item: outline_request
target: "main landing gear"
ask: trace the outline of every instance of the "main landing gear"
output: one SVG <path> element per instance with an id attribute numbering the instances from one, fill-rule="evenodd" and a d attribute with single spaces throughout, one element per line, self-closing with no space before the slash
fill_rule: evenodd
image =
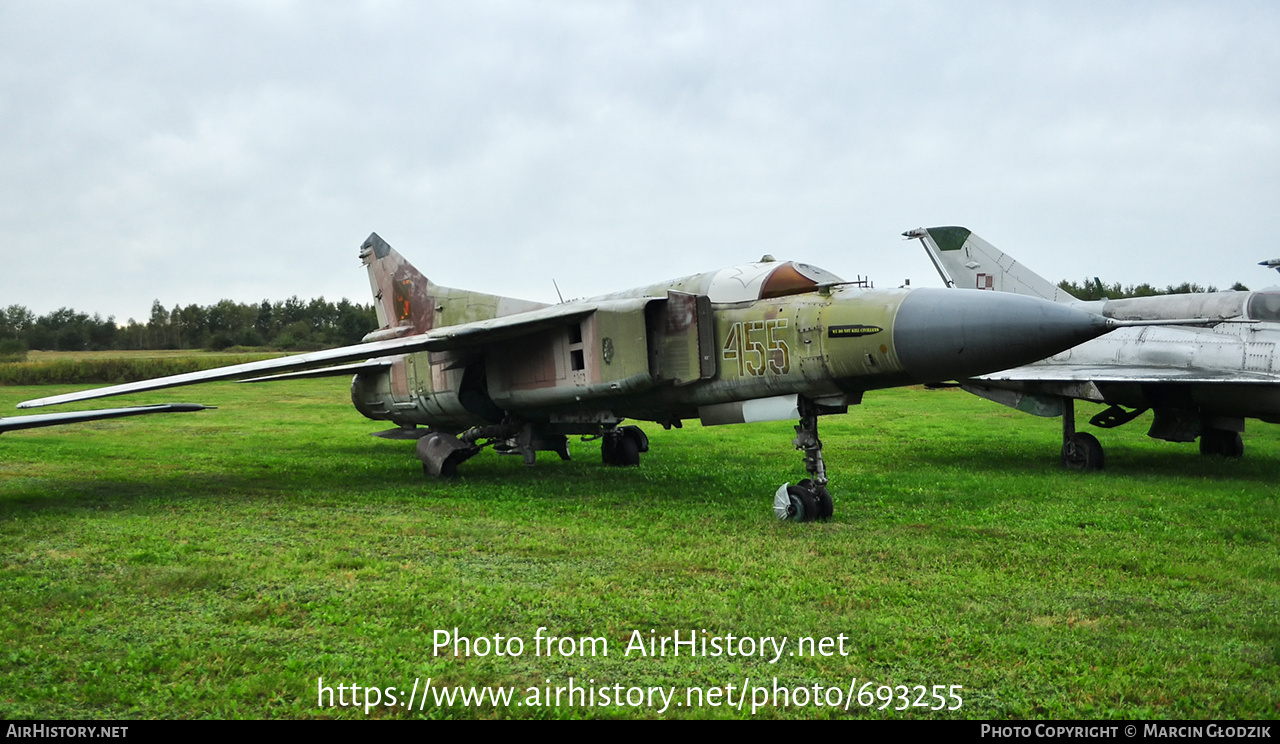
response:
<path id="1" fill-rule="evenodd" d="M 1088 433 L 1079 433 L 1075 431 L 1074 398 L 1064 398 L 1062 461 L 1067 469 L 1079 471 L 1097 471 L 1104 469 L 1105 461 L 1103 449 L 1096 437 Z"/>
<path id="2" fill-rule="evenodd" d="M 1231 419 L 1214 418 L 1191 409 L 1168 408 L 1155 408 L 1155 420 L 1147 436 L 1168 441 L 1189 442 L 1199 438 L 1199 451 L 1202 456 L 1234 458 L 1241 458 L 1244 450 L 1241 433 L 1243 420 L 1236 421 L 1234 428 Z M 1105 460 L 1101 444 L 1092 434 L 1075 432 L 1074 399 L 1064 397 L 1062 461 L 1066 468 L 1079 471 L 1096 471 L 1104 468 Z M 1129 422 L 1150 409 L 1142 407 L 1128 412 L 1116 404 L 1090 419 L 1091 424 L 1104 428 L 1113 428 Z"/>
<path id="3" fill-rule="evenodd" d="M 1202 456 L 1215 456 L 1233 458 L 1239 458 L 1243 456 L 1244 447 L 1241 434 L 1235 431 L 1212 428 L 1207 428 L 1202 430 L 1199 440 L 1199 451 Z"/>
<path id="4" fill-rule="evenodd" d="M 793 443 L 797 449 L 804 452 L 805 467 L 810 476 L 794 485 L 784 484 L 775 492 L 774 513 L 781 520 L 789 519 L 797 522 L 824 521 L 830 519 L 833 513 L 833 501 L 826 487 L 828 481 L 822 456 L 822 444 L 818 436 L 817 415 L 802 397 L 800 401 L 801 417 Z"/>
<path id="5" fill-rule="evenodd" d="M 607 465 L 627 467 L 638 466 L 640 462 L 640 454 L 648 452 L 649 444 L 647 436 L 642 429 L 636 426 L 612 427 L 603 433 L 601 450 L 603 463 Z"/>
<path id="6" fill-rule="evenodd" d="M 430 476 L 449 477 L 456 475 L 458 466 L 481 451 L 483 447 L 491 446 L 500 454 L 522 455 L 526 465 L 533 465 L 538 451 L 554 452 L 563 460 L 570 460 L 566 434 L 549 432 L 531 423 L 508 420 L 502 424 L 474 427 L 455 436 L 448 432 L 431 430 L 417 435 L 417 456 L 422 461 L 425 473 Z M 640 455 L 649 451 L 649 441 L 643 430 L 636 426 L 611 426 L 601 433 L 603 462 L 608 465 L 627 467 L 639 465 Z"/>

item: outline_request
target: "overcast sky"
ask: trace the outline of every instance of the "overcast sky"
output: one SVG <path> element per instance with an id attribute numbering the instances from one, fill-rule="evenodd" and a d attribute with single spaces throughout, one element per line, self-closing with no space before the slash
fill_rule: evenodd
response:
<path id="1" fill-rule="evenodd" d="M 375 230 L 437 283 L 553 302 L 553 278 L 567 296 L 587 296 L 756 259 L 763 253 L 814 263 L 847 278 L 868 274 L 881 286 L 941 284 L 918 244 L 899 238 L 910 227 L 964 224 L 1051 280 L 1099 275 L 1107 281 L 1265 286 L 1278 281 L 1255 262 L 1280 256 L 1275 229 L 1280 188 L 1280 3 L 1268 2 L 1003 3 L 719 2 L 84 2 L 0 0 L 0 306 L 19 303 L 41 314 L 62 307 L 145 320 L 151 306 L 320 296 L 370 301 L 357 246 Z"/>

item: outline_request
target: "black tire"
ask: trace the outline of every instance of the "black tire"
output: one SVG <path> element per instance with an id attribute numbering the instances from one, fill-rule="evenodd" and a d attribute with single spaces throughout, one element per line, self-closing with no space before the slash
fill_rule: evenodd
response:
<path id="1" fill-rule="evenodd" d="M 1084 472 L 1098 471 L 1103 469 L 1105 465 L 1105 459 L 1103 449 L 1097 438 L 1090 434 L 1077 432 L 1074 436 L 1072 442 L 1063 444 L 1062 457 L 1063 464 L 1067 469 Z"/>
<path id="2" fill-rule="evenodd" d="M 636 440 L 639 453 L 647 453 L 649 450 L 649 441 L 647 436 L 643 430 L 637 426 L 630 425 L 619 428 L 623 436 L 632 438 Z"/>
<path id="3" fill-rule="evenodd" d="M 1237 432 L 1228 432 L 1227 440 L 1224 449 L 1223 456 L 1230 458 L 1241 458 L 1244 453 L 1244 448 L 1241 434 Z"/>
<path id="4" fill-rule="evenodd" d="M 1199 448 L 1201 456 L 1216 456 L 1234 458 L 1243 457 L 1243 443 L 1241 435 L 1237 432 L 1218 429 L 1207 429 L 1200 435 Z"/>
<path id="5" fill-rule="evenodd" d="M 607 435 L 601 438 L 601 452 L 603 464 L 612 466 L 617 464 L 617 444 L 620 438 Z"/>
<path id="6" fill-rule="evenodd" d="M 618 438 L 615 452 L 616 458 L 615 465 L 626 467 L 632 467 L 640 465 L 640 457 L 639 444 L 636 438 L 624 435 Z"/>
<path id="7" fill-rule="evenodd" d="M 827 521 L 833 516 L 834 510 L 833 500 L 829 493 L 825 487 L 819 487 L 814 490 L 814 495 L 817 506 L 817 519 L 820 521 Z"/>
<path id="8" fill-rule="evenodd" d="M 787 492 L 793 508 L 792 520 L 798 522 L 806 522 L 813 521 L 818 518 L 819 509 L 814 497 L 808 489 L 797 485 L 788 487 Z"/>

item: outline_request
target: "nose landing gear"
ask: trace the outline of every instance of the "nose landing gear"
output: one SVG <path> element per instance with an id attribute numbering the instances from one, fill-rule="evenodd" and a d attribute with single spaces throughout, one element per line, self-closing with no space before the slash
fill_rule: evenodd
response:
<path id="1" fill-rule="evenodd" d="M 828 481 L 822 456 L 822 444 L 818 434 L 817 413 L 801 398 L 801 417 L 793 443 L 796 448 L 804 452 L 805 467 L 810 476 L 794 485 L 784 484 L 774 494 L 774 513 L 780 519 L 788 519 L 799 522 L 825 521 L 831 518 L 834 507 L 832 498 L 826 488 Z"/>

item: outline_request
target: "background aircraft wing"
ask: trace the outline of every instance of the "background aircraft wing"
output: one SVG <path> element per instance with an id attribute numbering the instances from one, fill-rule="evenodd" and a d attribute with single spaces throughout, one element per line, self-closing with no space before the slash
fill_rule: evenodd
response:
<path id="1" fill-rule="evenodd" d="M 1212 383 L 1275 384 L 1280 383 L 1280 374 L 1258 371 L 1113 364 L 1102 365 L 1086 364 L 1045 364 L 1037 363 L 978 377 L 973 379 L 994 382 L 1032 382 L 1043 383 L 1066 382 L 1121 383 Z"/>
<path id="2" fill-rule="evenodd" d="M 17 408 L 25 409 L 214 381 L 232 380 L 269 373 L 286 373 L 334 364 L 343 364 L 420 351 L 440 351 L 481 346 L 539 332 L 589 315 L 600 309 L 616 311 L 640 310 L 656 297 L 568 303 L 502 317 L 434 329 L 422 334 L 331 349 L 128 383 L 24 401 Z"/>
<path id="3" fill-rule="evenodd" d="M 174 403 L 82 411 L 0 418 L 0 433 L 10 431 L 100 420 L 158 413 L 186 412 L 213 409 L 217 407 L 186 403 Z"/>

